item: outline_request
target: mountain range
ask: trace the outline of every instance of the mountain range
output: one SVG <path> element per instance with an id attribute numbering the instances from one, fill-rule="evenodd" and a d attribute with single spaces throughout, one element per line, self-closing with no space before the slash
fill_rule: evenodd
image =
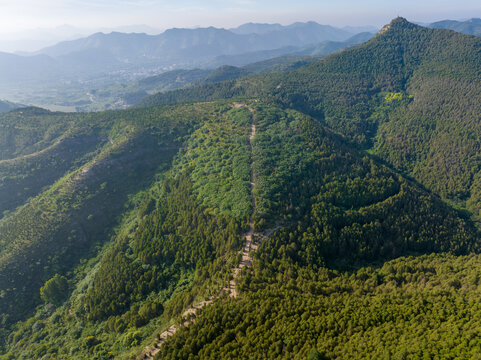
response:
<path id="1" fill-rule="evenodd" d="M 302 64 L 283 63 L 279 71 L 265 73 L 246 68 L 223 68 L 208 74 L 169 73 L 171 77 L 199 77 L 187 88 L 151 95 L 127 110 L 86 113 L 53 112 L 32 106 L 0 114 L 0 359 L 205 359 L 272 358 L 276 359 L 469 358 L 479 355 L 481 272 L 481 129 L 479 118 L 481 111 L 481 38 L 448 30 L 422 27 L 397 17 L 366 42 Z M 159 78 L 150 78 L 147 83 L 159 84 Z"/>
<path id="2" fill-rule="evenodd" d="M 456 31 L 461 33 L 474 35 L 479 36 L 481 35 L 481 19 L 477 18 L 473 18 L 465 21 L 445 20 L 437 22 L 431 23 L 429 27 L 441 29 L 448 29 Z"/>
<path id="3" fill-rule="evenodd" d="M 317 60 L 330 53 L 359 44 L 371 38 L 374 34 L 368 33 L 360 33 L 343 42 L 327 41 L 314 46 L 300 47 L 290 47 L 273 50 L 262 51 L 230 56 L 220 56 L 203 64 L 207 68 L 171 70 L 157 75 L 126 83 L 109 85 L 89 90 L 88 99 L 84 94 L 80 94 L 85 100 L 73 98 L 66 100 L 61 97 L 57 97 L 56 103 L 74 106 L 77 111 L 101 110 L 107 108 L 125 108 L 154 93 L 177 89 L 190 87 L 257 74 L 284 71 L 297 68 Z M 238 65 L 221 65 L 226 63 Z M 288 54 L 281 56 L 276 55 Z"/>
<path id="4" fill-rule="evenodd" d="M 158 35 L 113 32 L 109 34 L 99 33 L 75 40 L 65 41 L 30 54 L 19 55 L 0 53 L 2 87 L 20 82 L 32 83 L 50 81 L 61 79 L 91 79 L 107 73 L 125 76 L 138 72 L 146 74 L 150 71 L 157 71 L 171 67 L 179 68 L 206 67 L 215 67 L 225 65 L 241 66 L 250 63 L 297 52 L 308 46 L 324 46 L 319 44 L 328 41 L 343 42 L 354 35 L 367 30 L 372 33 L 377 30 L 372 27 L 347 27 L 342 29 L 310 22 L 287 25 L 248 23 L 229 30 L 216 28 L 180 29 L 170 29 Z M 430 27 L 450 29 L 469 34 L 479 35 L 480 19 L 473 19 L 462 22 L 446 20 L 430 24 Z"/>
<path id="5" fill-rule="evenodd" d="M 171 67 L 191 67 L 213 59 L 221 55 L 238 55 L 243 53 L 278 49 L 290 46 L 304 46 L 327 41 L 343 41 L 355 35 L 349 31 L 309 22 L 307 23 L 296 23 L 289 26 L 271 27 L 272 31 L 256 33 L 254 24 L 248 24 L 236 32 L 212 27 L 193 29 L 170 29 L 158 35 L 113 32 L 109 34 L 99 33 L 80 39 L 61 42 L 53 46 L 42 49 L 27 56 L 8 54 L 0 54 L 3 70 L 0 74 L 4 83 L 33 79 L 44 81 L 54 76 L 74 78 L 90 77 L 109 72 L 127 70 L 132 72 L 139 71 L 146 67 L 150 69 L 159 69 Z"/>
<path id="6" fill-rule="evenodd" d="M 174 69 L 191 69 L 195 68 L 212 69 L 225 65 L 240 66 L 273 58 L 285 56 L 325 55 L 336 50 L 365 41 L 377 30 L 372 27 L 351 27 L 339 28 L 308 22 L 288 25 L 248 23 L 229 30 L 216 28 L 182 29 L 170 29 L 158 35 L 113 32 L 109 34 L 99 33 L 72 41 L 61 42 L 33 53 L 20 55 L 0 53 L 0 96 L 16 102 L 31 103 L 42 105 L 82 110 L 102 109 L 124 105 L 120 93 L 93 103 L 88 93 L 94 90 L 105 88 Z M 464 22 L 451 21 L 447 20 L 430 24 L 430 27 L 448 28 L 470 34 L 479 34 L 479 19 L 472 19 Z"/>
<path id="7" fill-rule="evenodd" d="M 323 55 L 364 41 L 371 37 L 372 33 L 362 33 L 352 36 L 346 31 L 312 23 L 303 24 L 299 23 L 262 35 L 255 34 L 239 35 L 227 30 L 211 28 L 205 29 L 171 29 L 160 35 L 132 34 L 115 33 L 107 34 L 98 33 L 86 38 L 62 43 L 27 56 L 8 54 L 0 54 L 0 96 L 18 102 L 34 104 L 48 107 L 60 105 L 62 109 L 72 109 L 82 111 L 124 107 L 125 103 L 122 98 L 133 96 L 125 94 L 124 87 L 128 88 L 135 79 L 144 78 L 153 73 L 162 73 L 171 68 L 189 70 L 194 68 L 213 69 L 226 65 L 241 66 L 282 56 Z M 105 93 L 106 88 L 112 91 L 105 97 L 91 96 L 94 92 L 98 94 Z M 317 41 L 331 37 L 335 39 L 349 37 L 344 41 Z"/>

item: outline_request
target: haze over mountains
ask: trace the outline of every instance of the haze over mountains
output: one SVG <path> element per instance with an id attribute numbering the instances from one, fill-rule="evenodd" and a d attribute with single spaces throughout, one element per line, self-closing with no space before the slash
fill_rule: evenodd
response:
<path id="1" fill-rule="evenodd" d="M 287 25 L 248 23 L 229 30 L 215 28 L 181 29 L 170 29 L 158 35 L 113 32 L 108 34 L 98 33 L 77 40 L 65 41 L 24 56 L 2 53 L 0 57 L 2 67 L 1 84 L 23 80 L 47 80 L 54 76 L 70 78 L 92 76 L 107 72 L 125 70 L 134 71 L 159 70 L 171 67 L 180 68 L 211 65 L 208 63 L 221 55 L 224 61 L 229 61 L 229 56 L 270 50 L 276 52 L 270 55 L 280 56 L 295 52 L 299 48 L 316 45 L 328 41 L 344 41 L 356 34 L 363 32 L 376 32 L 375 27 L 346 27 L 342 29 L 312 22 Z M 446 20 L 430 24 L 429 27 L 445 28 L 476 35 L 480 33 L 481 19 L 472 19 L 464 22 Z M 228 62 L 218 65 L 244 65 L 250 62 L 264 60 L 265 57 L 254 59 L 243 64 Z"/>
<path id="2" fill-rule="evenodd" d="M 463 33 L 468 34 L 479 36 L 481 35 L 481 19 L 477 18 L 475 18 L 464 21 L 447 20 L 435 22 L 429 25 L 429 27 L 441 29 L 448 29 Z"/>
<path id="3" fill-rule="evenodd" d="M 349 31 L 311 22 L 306 23 L 296 23 L 288 26 L 260 24 L 246 24 L 236 29 L 227 30 L 214 28 L 182 29 L 170 29 L 159 35 L 113 32 L 109 34 L 97 33 L 85 38 L 60 43 L 33 53 L 28 56 L 0 53 L 0 97 L 22 102 L 38 104 L 47 106 L 54 103 L 66 105 L 75 108 L 88 105 L 92 102 L 91 90 L 104 88 L 113 85 L 164 72 L 170 69 L 187 69 L 198 68 L 211 69 L 225 65 L 242 66 L 251 63 L 285 55 L 319 55 L 328 53 L 344 47 L 366 41 L 370 33 L 355 36 L 357 29 L 352 27 Z M 122 94 L 114 94 L 107 99 L 112 104 L 123 104 Z M 105 104 L 106 99 L 97 99 L 95 103 Z"/>
<path id="4" fill-rule="evenodd" d="M 290 46 L 296 47 L 316 44 L 325 41 L 343 41 L 356 34 L 343 30 L 310 22 L 308 23 L 297 23 L 287 26 L 268 25 L 270 30 L 259 33 L 255 32 L 256 26 L 250 23 L 238 28 L 239 32 L 216 28 L 182 29 L 170 29 L 159 35 L 151 35 L 136 33 L 125 33 L 113 32 L 109 34 L 97 33 L 85 38 L 60 43 L 33 53 L 30 57 L 2 54 L 2 82 L 35 79 L 49 80 L 52 75 L 75 78 L 87 77 L 114 71 L 126 70 L 135 71 L 161 71 L 161 69 L 198 66 L 221 55 L 236 55 L 249 52 L 278 49 Z"/>
<path id="5" fill-rule="evenodd" d="M 137 33 L 158 34 L 161 30 L 145 25 L 131 25 L 112 28 L 102 28 L 94 30 L 92 29 L 74 26 L 65 24 L 60 26 L 50 28 L 44 27 L 20 31 L 4 33 L 0 33 L 0 52 L 4 52 L 20 54 L 37 51 L 43 48 L 54 45 L 60 42 L 65 41 L 72 40 L 88 36 L 94 33 L 99 32 L 109 33 L 114 31 L 119 32 L 129 33 L 133 32 Z"/>
<path id="6" fill-rule="evenodd" d="M 281 56 L 316 56 L 325 55 L 337 50 L 363 42 L 370 38 L 376 30 L 372 27 L 351 27 L 339 28 L 308 22 L 288 25 L 248 23 L 228 30 L 215 28 L 181 29 L 170 29 L 159 35 L 113 32 L 108 34 L 98 33 L 72 41 L 65 41 L 27 55 L 0 53 L 0 98 L 23 103 L 28 103 L 82 111 L 98 109 L 126 107 L 130 102 L 127 98 L 134 98 L 140 94 L 129 94 L 117 85 L 175 69 L 213 69 L 224 65 L 241 66 Z M 433 23 L 431 27 L 451 28 L 464 33 L 479 34 L 480 19 L 472 19 L 464 22 L 448 21 Z M 102 95 L 108 87 L 113 91 L 106 96 L 100 97 L 91 96 L 95 90 Z M 166 84 L 162 84 L 157 88 L 174 89 Z M 147 88 L 138 90 L 149 94 L 151 90 Z M 189 82 L 176 84 L 183 87 Z"/>

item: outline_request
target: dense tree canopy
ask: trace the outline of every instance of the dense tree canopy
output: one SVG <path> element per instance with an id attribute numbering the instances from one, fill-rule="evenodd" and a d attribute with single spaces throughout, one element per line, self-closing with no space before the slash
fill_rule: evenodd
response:
<path id="1" fill-rule="evenodd" d="M 369 42 L 293 71 L 245 78 L 156 95 L 131 110 L 85 114 L 62 114 L 29 107 L 0 116 L 0 358 L 132 359 L 154 341 L 153 336 L 183 321 L 182 312 L 207 298 L 213 302 L 197 311 L 196 319 L 167 339 L 156 358 L 174 359 L 285 359 L 384 358 L 407 359 L 476 358 L 480 352 L 480 241 L 479 224 L 481 184 L 480 119 L 481 39 L 442 30 L 426 29 L 397 18 Z M 239 261 L 251 219 L 255 229 L 254 240 L 260 242 L 251 265 L 243 268 L 236 280 L 237 298 L 226 297 L 227 288 Z"/>

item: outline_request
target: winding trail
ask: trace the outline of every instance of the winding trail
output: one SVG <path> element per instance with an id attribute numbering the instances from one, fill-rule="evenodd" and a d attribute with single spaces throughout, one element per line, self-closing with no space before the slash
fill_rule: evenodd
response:
<path id="1" fill-rule="evenodd" d="M 242 252 L 242 258 L 240 262 L 236 267 L 232 269 L 232 278 L 229 283 L 229 286 L 223 289 L 231 297 L 238 298 L 238 293 L 236 287 L 236 281 L 239 276 L 242 269 L 246 266 L 252 266 L 252 260 L 251 251 L 257 250 L 258 243 L 254 240 L 258 238 L 259 234 L 255 233 L 254 228 L 253 215 L 255 207 L 255 197 L 254 193 L 255 185 L 254 172 L 252 164 L 253 162 L 253 139 L 256 133 L 254 110 L 249 108 L 252 120 L 251 127 L 251 132 L 249 136 L 249 142 L 251 155 L 250 178 L 252 213 L 249 220 L 249 230 L 244 234 L 245 240 L 244 246 Z M 155 356 L 160 350 L 161 347 L 168 337 L 173 335 L 182 326 L 188 326 L 194 319 L 188 320 L 179 325 L 175 324 L 170 327 L 159 335 L 159 340 L 152 346 L 147 347 L 136 359 L 153 360 Z M 182 315 L 183 319 L 196 315 L 197 310 L 213 303 L 215 298 L 212 297 L 197 304 L 185 311 Z M 232 105 L 236 108 L 247 106 L 246 104 L 236 103 Z"/>
<path id="2" fill-rule="evenodd" d="M 18 156 L 18 157 L 1 160 L 0 161 L 0 165 L 10 165 L 21 160 L 23 160 L 37 157 L 53 149 L 62 143 L 67 137 L 66 135 L 57 138 L 53 143 L 46 147 L 42 149 L 35 152 L 23 155 Z"/>
<path id="3" fill-rule="evenodd" d="M 254 225 L 253 218 L 252 214 L 254 213 L 255 205 L 255 200 L 254 189 L 255 187 L 254 172 L 252 164 L 253 160 L 253 147 L 252 142 L 254 137 L 256 133 L 256 127 L 254 121 L 254 110 L 251 108 L 249 108 L 252 118 L 251 133 L 249 137 L 250 149 L 251 155 L 250 178 L 251 195 L 252 213 L 250 217 L 249 224 L 249 229 L 245 235 L 245 242 L 244 247 L 242 253 L 242 258 L 238 266 L 233 269 L 233 276 L 229 284 L 229 297 L 237 297 L 238 295 L 236 288 L 236 280 L 243 267 L 252 265 L 251 251 L 256 250 L 258 246 L 257 242 L 253 241 L 257 234 L 254 233 Z"/>

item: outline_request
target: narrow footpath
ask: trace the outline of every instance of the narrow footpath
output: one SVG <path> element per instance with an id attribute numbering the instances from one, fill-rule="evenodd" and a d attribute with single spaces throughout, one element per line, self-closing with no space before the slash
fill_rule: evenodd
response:
<path id="1" fill-rule="evenodd" d="M 246 266 L 252 266 L 252 260 L 251 251 L 257 250 L 258 243 L 253 240 L 259 236 L 254 231 L 253 215 L 255 207 L 255 201 L 254 190 L 255 186 L 254 173 L 252 164 L 253 160 L 253 139 L 256 133 L 256 127 L 254 121 L 254 110 L 250 108 L 252 121 L 251 128 L 251 132 L 249 136 L 250 150 L 251 154 L 250 179 L 252 210 L 249 222 L 249 230 L 244 234 L 245 240 L 244 246 L 242 252 L 242 258 L 239 264 L 231 270 L 233 275 L 228 288 L 223 289 L 229 293 L 229 297 L 237 297 L 236 281 L 242 269 Z M 147 347 L 136 359 L 152 360 L 159 351 L 164 342 L 178 330 L 181 325 L 172 325 L 172 326 L 159 335 L 159 340 L 152 346 Z M 186 318 L 190 315 L 195 315 L 198 309 L 213 303 L 214 299 L 212 297 L 195 305 L 187 310 L 182 314 L 182 318 Z M 234 107 L 247 106 L 244 104 L 234 104 Z M 187 321 L 182 324 L 184 326 L 188 326 L 190 322 Z"/>
<path id="2" fill-rule="evenodd" d="M 245 242 L 244 247 L 242 253 L 242 258 L 238 266 L 233 269 L 233 276 L 229 284 L 229 297 L 237 297 L 238 295 L 236 288 L 236 280 L 240 273 L 243 267 L 252 265 L 251 251 L 256 250 L 258 245 L 253 239 L 258 235 L 254 233 L 253 215 L 255 207 L 255 201 L 254 190 L 255 186 L 253 166 L 252 167 L 253 157 L 253 147 L 252 143 L 256 132 L 256 127 L 254 123 L 254 113 L 253 109 L 249 109 L 251 113 L 252 118 L 251 133 L 249 137 L 251 157 L 250 178 L 252 213 L 249 222 L 249 229 L 245 235 Z"/>

